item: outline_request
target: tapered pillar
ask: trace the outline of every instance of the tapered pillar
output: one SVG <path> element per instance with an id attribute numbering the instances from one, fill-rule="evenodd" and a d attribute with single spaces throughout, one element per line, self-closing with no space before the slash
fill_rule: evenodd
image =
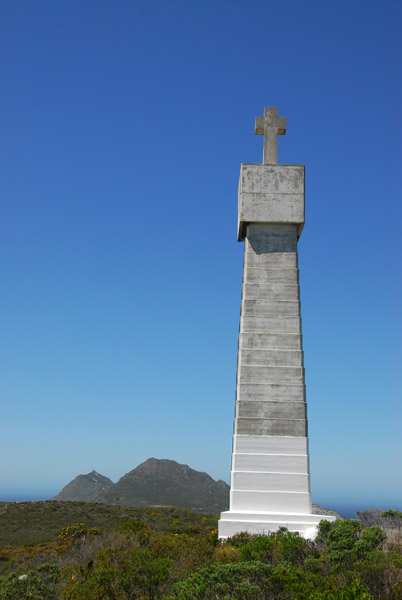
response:
<path id="1" fill-rule="evenodd" d="M 269 533 L 283 526 L 306 537 L 314 538 L 320 519 L 334 520 L 334 517 L 311 514 L 306 400 L 302 341 L 297 243 L 304 224 L 304 165 L 243 164 L 240 173 L 238 239 L 245 242 L 244 267 L 240 323 L 230 499 L 230 510 L 222 513 L 219 523 L 219 537 L 225 538 L 242 531 L 253 533 Z M 277 117 L 277 110 L 268 108 L 263 118 L 256 123 L 256 133 L 265 133 L 264 126 L 269 129 L 269 140 L 264 142 L 264 157 L 276 158 L 276 147 L 269 149 L 269 143 L 276 144 L 276 134 L 286 132 L 286 119 Z M 275 110 L 271 120 L 269 110 Z"/>

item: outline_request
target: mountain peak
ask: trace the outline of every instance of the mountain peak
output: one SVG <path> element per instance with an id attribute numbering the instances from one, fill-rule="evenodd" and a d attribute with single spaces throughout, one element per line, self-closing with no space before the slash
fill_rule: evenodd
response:
<path id="1" fill-rule="evenodd" d="M 148 459 L 126 474 L 115 484 L 94 470 L 86 475 L 80 475 L 67 485 L 54 499 L 61 500 L 82 500 L 87 501 L 94 500 L 106 503 L 132 507 L 160 505 L 199 511 L 217 513 L 227 509 L 229 504 L 229 486 L 222 480 L 216 481 L 206 473 L 197 471 L 188 466 L 169 459 L 158 459 L 153 457 Z"/>
<path id="2" fill-rule="evenodd" d="M 93 470 L 89 473 L 79 475 L 62 489 L 60 493 L 55 496 L 52 500 L 73 501 L 91 501 L 95 499 L 98 494 L 102 493 L 111 486 L 114 486 L 113 481 Z"/>

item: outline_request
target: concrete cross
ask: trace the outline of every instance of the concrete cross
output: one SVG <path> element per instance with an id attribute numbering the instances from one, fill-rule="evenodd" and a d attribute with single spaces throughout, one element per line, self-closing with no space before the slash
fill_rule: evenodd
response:
<path id="1" fill-rule="evenodd" d="M 284 135 L 286 132 L 286 117 L 278 117 L 278 107 L 264 107 L 264 117 L 256 117 L 255 126 L 255 134 L 264 134 L 263 160 L 263 164 L 277 164 L 277 135 Z"/>

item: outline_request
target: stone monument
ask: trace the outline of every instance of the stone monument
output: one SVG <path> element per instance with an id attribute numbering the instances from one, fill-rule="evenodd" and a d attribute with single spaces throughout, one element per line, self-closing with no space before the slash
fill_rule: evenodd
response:
<path id="1" fill-rule="evenodd" d="M 256 118 L 255 133 L 264 135 L 263 164 L 242 164 L 240 173 L 238 219 L 238 241 L 245 241 L 245 246 L 238 357 L 230 500 L 230 509 L 222 513 L 219 522 L 219 537 L 222 539 L 243 531 L 255 534 L 265 534 L 285 527 L 307 538 L 315 538 L 318 523 L 323 519 L 332 521 L 336 517 L 312 514 L 309 474 L 308 440 L 299 289 L 297 243 L 304 224 L 304 165 L 277 165 L 277 135 L 286 133 L 286 118 L 278 116 L 277 107 L 265 107 L 264 116 Z"/>

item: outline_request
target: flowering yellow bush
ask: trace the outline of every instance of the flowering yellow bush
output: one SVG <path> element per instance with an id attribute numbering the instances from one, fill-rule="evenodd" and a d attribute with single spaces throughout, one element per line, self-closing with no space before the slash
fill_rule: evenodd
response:
<path id="1" fill-rule="evenodd" d="M 74 540 L 86 536 L 94 536 L 99 534 L 100 530 L 96 528 L 88 528 L 84 523 L 80 523 L 75 525 L 69 526 L 62 529 L 57 536 L 60 541 Z"/>

